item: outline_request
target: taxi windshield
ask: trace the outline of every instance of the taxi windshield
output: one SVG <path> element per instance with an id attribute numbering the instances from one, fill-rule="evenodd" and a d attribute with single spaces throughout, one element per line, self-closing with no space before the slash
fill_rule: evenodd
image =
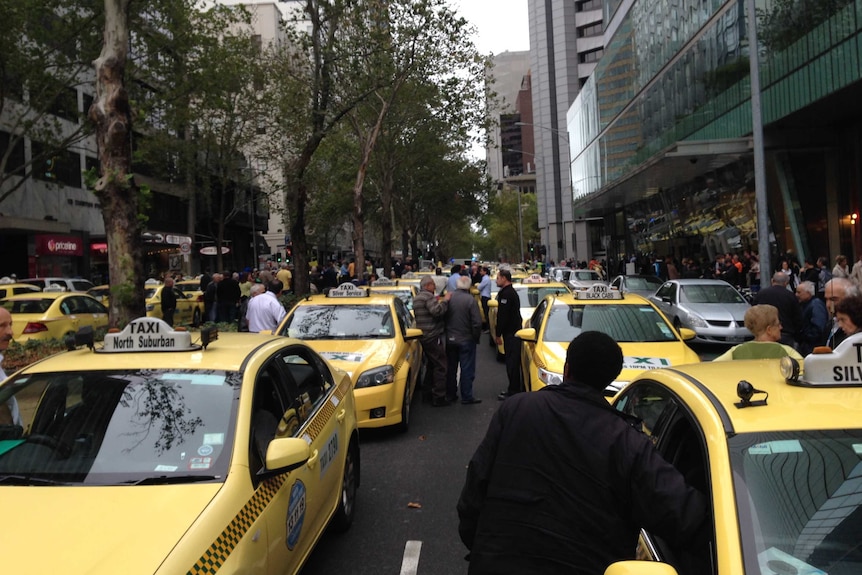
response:
<path id="1" fill-rule="evenodd" d="M 224 479 L 228 469 L 241 374 L 232 372 L 175 369 L 169 370 L 95 371 L 20 375 L 10 380 L 0 392 L 0 483 L 34 485 L 55 483 L 112 484 L 168 483 Z"/>
<path id="2" fill-rule="evenodd" d="M 733 470 L 746 572 L 757 574 L 779 572 L 767 566 L 782 566 L 782 573 L 827 573 L 831 575 L 862 574 L 862 548 L 859 544 L 859 534 L 862 530 L 862 429 L 835 431 L 806 431 L 742 434 L 731 437 L 728 442 Z"/>
<path id="3" fill-rule="evenodd" d="M 599 331 L 608 335 L 618 342 L 667 342 L 676 340 L 673 330 L 656 310 L 648 305 L 616 304 L 597 304 L 593 305 L 553 305 L 549 313 L 544 334 L 544 341 L 569 343 L 583 331 Z"/>
<path id="4" fill-rule="evenodd" d="M 158 290 L 158 288 L 145 288 L 144 293 L 145 299 L 149 299 L 153 298 L 156 294 Z"/>
<path id="5" fill-rule="evenodd" d="M 384 339 L 394 337 L 394 325 L 390 307 L 386 305 L 301 305 L 296 307 L 282 335 L 305 340 L 328 339 Z"/>
<path id="6" fill-rule="evenodd" d="M 515 288 L 520 300 L 520 307 L 537 307 L 539 302 L 543 300 L 546 295 L 557 295 L 569 293 L 567 289 L 558 286 L 556 287 L 523 287 Z"/>

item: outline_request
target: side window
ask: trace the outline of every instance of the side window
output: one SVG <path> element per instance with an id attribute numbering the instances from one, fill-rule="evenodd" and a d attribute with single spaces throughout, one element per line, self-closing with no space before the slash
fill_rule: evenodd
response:
<path id="1" fill-rule="evenodd" d="M 406 306 L 400 298 L 396 297 L 394 303 L 402 335 L 406 335 L 407 328 L 412 327 L 412 323 L 413 321 L 412 316 Z"/>
<path id="2" fill-rule="evenodd" d="M 536 308 L 530 320 L 529 326 L 536 330 L 537 335 L 541 327 L 542 319 L 547 308 L 548 304 L 547 300 L 543 300 Z"/>
<path id="3" fill-rule="evenodd" d="M 642 381 L 625 389 L 615 404 L 616 409 L 632 416 L 639 418 L 642 422 L 642 429 L 656 445 L 661 441 L 663 431 L 667 422 L 676 410 L 677 404 L 670 391 L 663 386 L 647 381 Z"/>
<path id="4" fill-rule="evenodd" d="M 288 411 L 288 397 L 286 393 L 285 376 L 279 369 L 276 360 L 270 360 L 259 372 L 254 385 L 250 436 L 252 445 L 249 459 L 250 469 L 253 474 L 264 467 L 266 451 L 270 441 L 275 438 Z"/>
<path id="5" fill-rule="evenodd" d="M 281 357 L 282 368 L 287 372 L 289 381 L 290 409 L 296 410 L 297 423 L 300 427 L 311 418 L 325 399 L 328 390 L 330 386 L 320 369 L 320 365 L 309 351 L 301 348 L 294 348 L 285 352 Z"/>
<path id="6" fill-rule="evenodd" d="M 84 298 L 87 308 L 87 313 L 103 314 L 108 313 L 104 306 L 97 301 L 90 299 Z"/>

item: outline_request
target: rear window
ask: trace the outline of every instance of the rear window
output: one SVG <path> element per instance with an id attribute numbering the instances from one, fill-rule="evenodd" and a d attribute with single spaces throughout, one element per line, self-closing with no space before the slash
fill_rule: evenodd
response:
<path id="1" fill-rule="evenodd" d="M 11 314 L 21 313 L 25 314 L 28 313 L 32 314 L 37 313 L 41 314 L 47 311 L 53 302 L 55 300 L 49 299 L 31 299 L 26 300 L 21 300 L 7 301 L 2 304 Z"/>

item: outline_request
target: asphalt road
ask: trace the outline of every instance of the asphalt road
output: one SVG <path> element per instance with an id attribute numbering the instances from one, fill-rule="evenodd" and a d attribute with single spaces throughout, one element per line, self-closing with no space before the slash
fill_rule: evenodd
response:
<path id="1" fill-rule="evenodd" d="M 406 434 L 388 430 L 360 429 L 361 477 L 355 522 L 345 534 L 328 533 L 320 542 L 302 571 L 303 575 L 339 573 L 385 575 L 452 575 L 467 572 L 466 551 L 458 536 L 458 521 L 455 507 L 465 478 L 467 463 L 481 440 L 492 415 L 498 406 L 497 393 L 506 387 L 505 367 L 496 361 L 488 342 L 488 335 L 484 335 L 477 351 L 477 373 L 473 394 L 484 401 L 479 404 L 435 408 L 414 398 L 410 428 Z"/>
<path id="2" fill-rule="evenodd" d="M 412 419 L 409 431 L 403 434 L 393 430 L 360 430 L 361 476 L 355 523 L 345 534 L 327 533 L 320 542 L 302 571 L 303 575 L 327 574 L 378 575 L 451 575 L 467 573 L 466 549 L 460 541 L 457 530 L 458 520 L 455 508 L 463 483 L 469 459 L 483 436 L 492 415 L 499 405 L 496 395 L 506 387 L 505 367 L 496 360 L 484 334 L 477 353 L 477 376 L 474 385 L 475 395 L 484 401 L 480 404 L 434 408 L 415 397 L 412 407 Z M 714 358 L 726 349 L 713 346 L 696 346 L 696 350 L 704 361 Z"/>

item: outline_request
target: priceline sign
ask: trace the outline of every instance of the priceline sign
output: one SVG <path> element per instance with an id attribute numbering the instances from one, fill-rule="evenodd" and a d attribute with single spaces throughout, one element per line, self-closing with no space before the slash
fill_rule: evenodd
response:
<path id="1" fill-rule="evenodd" d="M 36 246 L 36 255 L 43 255 L 78 256 L 83 256 L 83 241 L 80 237 L 68 235 L 51 235 L 44 234 L 35 236 Z"/>

